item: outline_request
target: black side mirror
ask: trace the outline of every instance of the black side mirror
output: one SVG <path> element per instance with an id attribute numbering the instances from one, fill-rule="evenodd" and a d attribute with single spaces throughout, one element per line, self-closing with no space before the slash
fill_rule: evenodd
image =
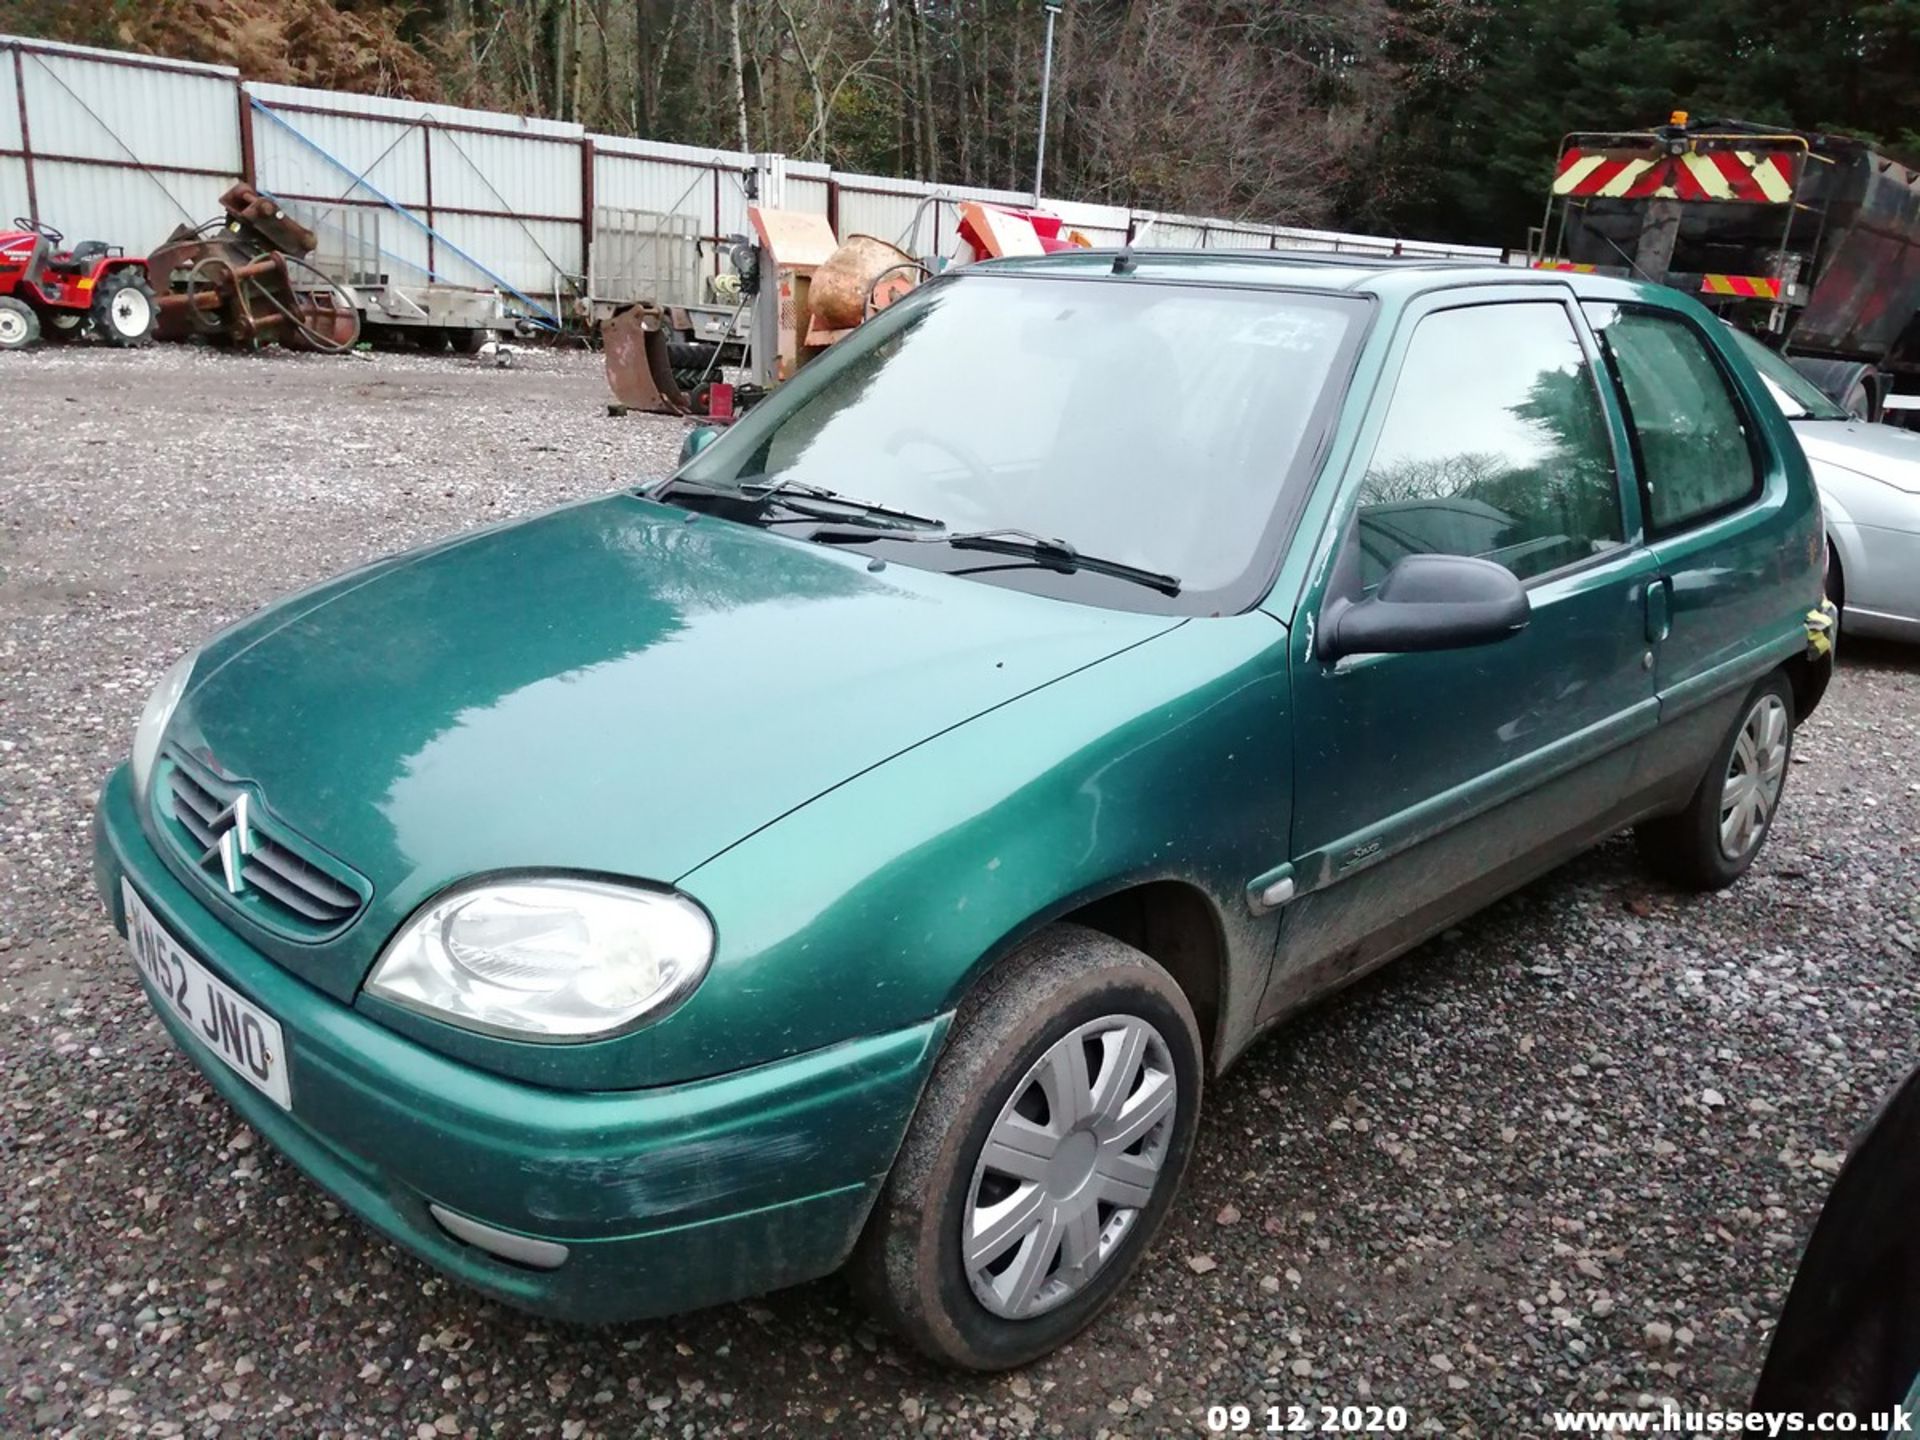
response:
<path id="1" fill-rule="evenodd" d="M 1484 645 L 1506 639 L 1524 628 L 1531 616 L 1528 594 L 1511 571 L 1492 561 L 1466 556 L 1418 553 L 1405 556 L 1391 568 L 1371 597 L 1358 602 L 1337 599 L 1322 610 L 1317 640 L 1318 658 L 1329 663 L 1346 655 L 1443 650 Z"/>
<path id="2" fill-rule="evenodd" d="M 679 463 L 684 464 L 693 458 L 715 441 L 721 435 L 721 427 L 710 425 L 703 425 L 689 430 L 684 437 L 680 451 Z"/>

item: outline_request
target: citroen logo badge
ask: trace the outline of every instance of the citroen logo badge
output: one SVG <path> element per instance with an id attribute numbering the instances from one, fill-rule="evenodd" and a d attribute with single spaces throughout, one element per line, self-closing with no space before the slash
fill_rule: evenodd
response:
<path id="1" fill-rule="evenodd" d="M 214 818 L 211 827 L 218 835 L 218 840 L 203 853 L 199 863 L 204 867 L 210 867 L 217 860 L 225 884 L 230 893 L 238 895 L 245 891 L 246 883 L 242 873 L 245 857 L 253 853 L 255 843 L 249 820 L 249 797 L 246 792 L 237 794 L 231 804 Z"/>

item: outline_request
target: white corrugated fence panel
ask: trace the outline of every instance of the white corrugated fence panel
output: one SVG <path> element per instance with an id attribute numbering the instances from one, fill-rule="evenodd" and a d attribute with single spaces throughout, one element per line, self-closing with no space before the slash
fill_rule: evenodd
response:
<path id="1" fill-rule="evenodd" d="M 934 226 L 930 214 L 921 211 L 928 192 L 872 188 L 867 183 L 855 184 L 843 176 L 839 182 L 838 237 L 843 240 L 855 234 L 866 234 L 901 246 L 917 254 L 934 250 Z M 918 235 L 914 235 L 916 216 L 919 216 Z M 951 235 L 950 224 L 944 233 Z M 860 177 L 866 183 L 872 177 Z"/>
<path id="2" fill-rule="evenodd" d="M 201 169 L 237 174 L 240 166 L 237 82 L 233 71 L 187 71 L 141 65 L 135 57 L 49 51 L 20 46 L 30 138 L 35 155 L 127 161 L 164 168 Z"/>
<path id="3" fill-rule="evenodd" d="M 1275 247 L 1281 251 L 1293 250 L 1320 253 L 1332 253 L 1338 248 L 1331 238 L 1319 236 L 1309 232 L 1280 229 L 1275 232 Z"/>
<path id="4" fill-rule="evenodd" d="M 467 109 L 442 104 L 248 81 L 246 89 L 257 101 L 289 109 L 323 110 L 405 124 L 428 118 L 440 123 L 516 135 L 541 135 L 576 141 L 584 136 L 584 128 L 575 123 Z"/>
<path id="5" fill-rule="evenodd" d="M 274 111 L 254 114 L 254 145 L 258 188 L 282 197 L 383 197 L 411 207 L 423 206 L 426 198 L 425 143 L 421 129 L 390 120 Z"/>
<path id="6" fill-rule="evenodd" d="M 596 204 L 661 214 L 680 214 L 698 219 L 702 234 L 714 233 L 715 169 L 704 164 L 629 156 L 595 146 L 595 196 Z"/>
<path id="7" fill-rule="evenodd" d="M 0 150 L 18 150 L 22 148 L 19 120 L 19 108 L 12 59 L 12 46 L 0 39 Z M 24 179 L 20 193 L 24 201 Z"/>
<path id="8" fill-rule="evenodd" d="M 1200 248 L 1206 238 L 1205 227 L 1195 222 L 1155 219 L 1138 243 L 1144 248 L 1176 249 L 1181 248 Z"/>
<path id="9" fill-rule="evenodd" d="M 509 210 L 522 216 L 571 217 L 581 214 L 582 192 L 581 142 L 576 138 L 563 139 L 541 136 L 434 130 L 431 141 L 433 198 L 436 207 L 479 210 Z"/>
<path id="10" fill-rule="evenodd" d="M 828 183 L 825 179 L 797 178 L 790 173 L 786 183 L 786 208 L 796 211 L 824 215 L 828 213 Z"/>
<path id="11" fill-rule="evenodd" d="M 746 197 L 746 177 L 744 172 L 728 169 L 718 171 L 719 181 L 717 189 L 719 204 L 718 213 L 719 235 L 751 235 L 752 227 L 747 212 L 749 203 Z"/>
<path id="12" fill-rule="evenodd" d="M 131 255 L 143 255 L 160 244 L 181 224 L 194 226 L 220 215 L 219 197 L 236 177 L 216 177 L 155 170 L 146 172 L 123 168 L 48 160 L 36 154 L 33 164 L 36 196 L 41 220 L 62 231 L 69 245 L 93 239 L 121 246 Z"/>
<path id="13" fill-rule="evenodd" d="M 455 284 L 488 287 L 496 283 L 452 251 L 455 246 L 511 285 L 550 305 L 557 271 L 568 288 L 582 269 L 581 232 L 577 223 L 436 214 L 436 228 L 446 241 L 436 247 L 436 262 L 441 278 Z"/>
<path id="14" fill-rule="evenodd" d="M 635 137 L 595 133 L 588 137 L 593 141 L 597 152 L 709 168 L 728 168 L 738 170 L 753 168 L 754 156 L 750 153 L 717 148 L 651 140 Z"/>
<path id="15" fill-rule="evenodd" d="M 1043 202 L 1043 209 L 1061 217 L 1065 231 L 1077 231 L 1098 247 L 1117 247 L 1124 244 L 1128 236 L 1131 214 L 1125 207 L 1047 197 Z"/>
<path id="16" fill-rule="evenodd" d="M 12 228 L 7 222 L 15 215 L 26 216 L 29 207 L 26 180 L 26 167 L 23 159 L 0 155 L 0 223 Z"/>

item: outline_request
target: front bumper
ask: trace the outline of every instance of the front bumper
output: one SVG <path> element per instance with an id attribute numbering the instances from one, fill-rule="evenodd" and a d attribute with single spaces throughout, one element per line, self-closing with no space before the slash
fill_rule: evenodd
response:
<path id="1" fill-rule="evenodd" d="M 169 872 L 140 828 L 125 766 L 102 791 L 95 819 L 95 879 L 117 929 L 126 933 L 120 879 L 126 875 L 160 922 L 207 967 L 273 1015 L 284 1028 L 293 1108 L 283 1109 L 227 1068 L 162 1004 L 153 1008 L 175 1042 L 246 1121 L 321 1187 L 384 1235 L 467 1284 L 516 1306 L 565 1320 L 600 1322 L 668 1314 L 826 1275 L 845 1260 L 893 1158 L 950 1017 L 712 1079 L 640 1091 L 568 1093 L 505 1080 L 419 1046 L 312 988 L 248 947 Z M 528 1269 L 454 1237 L 428 1210 L 436 1205 L 491 1229 L 566 1246 L 566 1260 L 553 1269 Z"/>

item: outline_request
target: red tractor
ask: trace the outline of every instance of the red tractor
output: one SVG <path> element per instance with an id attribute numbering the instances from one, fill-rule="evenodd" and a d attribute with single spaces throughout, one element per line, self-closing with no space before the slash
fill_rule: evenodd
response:
<path id="1" fill-rule="evenodd" d="M 122 248 L 91 240 L 64 251 L 62 233 L 37 221 L 16 217 L 13 230 L 0 230 L 0 351 L 25 348 L 44 334 L 50 339 L 74 339 L 90 324 L 95 334 L 110 345 L 126 347 L 146 345 L 152 341 L 158 311 L 143 259 L 126 257 Z"/>

